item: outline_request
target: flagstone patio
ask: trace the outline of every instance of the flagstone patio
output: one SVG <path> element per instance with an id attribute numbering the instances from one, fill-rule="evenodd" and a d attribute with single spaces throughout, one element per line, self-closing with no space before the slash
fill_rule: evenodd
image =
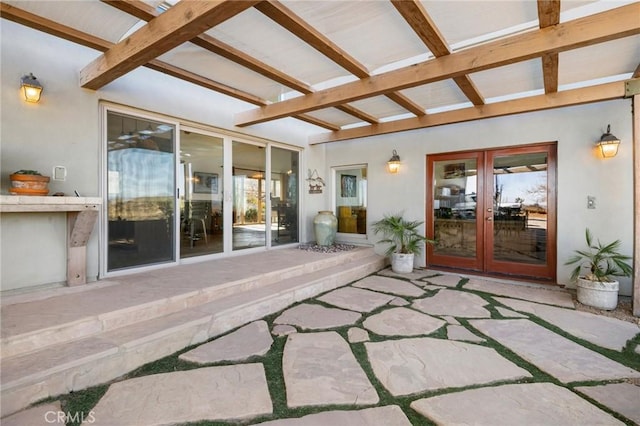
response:
<path id="1" fill-rule="evenodd" d="M 496 425 L 540 425 L 629 424 L 640 423 L 640 328 L 637 324 L 574 310 L 570 292 L 538 286 L 479 280 L 421 270 L 402 277 L 386 269 L 346 286 L 320 295 L 197 346 L 181 351 L 101 388 L 93 403 L 79 402 L 90 390 L 63 396 L 2 419 L 2 425 L 50 424 L 51 412 L 63 412 L 79 420 L 71 424 L 122 426 L 223 423 L 280 426 L 340 425 L 368 426 L 450 424 Z"/>

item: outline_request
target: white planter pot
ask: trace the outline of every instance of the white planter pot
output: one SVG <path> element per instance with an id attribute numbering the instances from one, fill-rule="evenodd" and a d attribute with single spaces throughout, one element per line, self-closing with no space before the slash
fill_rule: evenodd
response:
<path id="1" fill-rule="evenodd" d="M 414 259 L 414 253 L 408 254 L 396 253 L 392 253 L 391 260 L 392 271 L 398 273 L 410 273 L 413 271 Z"/>
<path id="2" fill-rule="evenodd" d="M 609 282 L 590 281 L 583 278 L 578 278 L 577 285 L 577 301 L 586 305 L 606 310 L 612 310 L 616 308 L 618 299 L 619 281 Z"/>

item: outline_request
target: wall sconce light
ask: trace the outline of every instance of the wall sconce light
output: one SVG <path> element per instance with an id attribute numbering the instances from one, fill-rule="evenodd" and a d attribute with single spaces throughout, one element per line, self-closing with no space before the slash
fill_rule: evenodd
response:
<path id="1" fill-rule="evenodd" d="M 30 75 L 26 75 L 21 78 L 21 88 L 23 92 L 25 100 L 28 102 L 36 103 L 39 102 L 43 89 L 42 85 L 32 73 L 28 74 Z"/>
<path id="2" fill-rule="evenodd" d="M 397 174 L 400 168 L 400 158 L 395 149 L 394 149 L 392 153 L 393 154 L 389 161 L 387 163 L 389 172 L 393 174 Z"/>
<path id="3" fill-rule="evenodd" d="M 600 149 L 603 157 L 608 158 L 615 157 L 617 154 L 620 141 L 619 139 L 610 133 L 610 124 L 608 124 L 606 132 L 601 137 L 600 141 L 596 144 Z"/>

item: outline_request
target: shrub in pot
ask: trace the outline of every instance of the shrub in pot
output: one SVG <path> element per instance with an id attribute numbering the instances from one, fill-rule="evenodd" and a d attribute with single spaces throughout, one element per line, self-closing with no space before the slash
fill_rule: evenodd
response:
<path id="1" fill-rule="evenodd" d="M 588 228 L 585 230 L 586 249 L 580 250 L 575 250 L 574 255 L 564 264 L 569 265 L 576 265 L 571 274 L 571 279 L 577 282 L 577 298 L 580 303 L 602 309 L 611 310 L 616 309 L 618 298 L 619 282 L 611 277 L 620 276 L 630 277 L 634 269 L 626 262 L 632 258 L 619 253 L 620 239 L 608 244 L 604 244 L 599 241 L 595 242 L 592 234 Z M 585 274 L 581 275 L 583 267 L 589 271 Z"/>
<path id="2" fill-rule="evenodd" d="M 413 271 L 414 258 L 416 254 L 420 254 L 424 243 L 433 243 L 434 241 L 426 238 L 418 233 L 418 228 L 422 225 L 423 221 L 413 221 L 405 220 L 400 213 L 393 215 L 386 215 L 380 220 L 373 223 L 372 226 L 375 234 L 382 234 L 383 239 L 378 242 L 384 244 L 390 244 L 385 254 L 391 257 L 391 262 L 392 270 L 397 273 L 409 273 Z"/>

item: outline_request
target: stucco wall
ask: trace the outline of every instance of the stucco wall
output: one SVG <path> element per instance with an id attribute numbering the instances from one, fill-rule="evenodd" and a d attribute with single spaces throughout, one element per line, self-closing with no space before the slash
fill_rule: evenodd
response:
<path id="1" fill-rule="evenodd" d="M 291 118 L 242 129 L 233 127 L 235 111 L 251 109 L 253 105 L 227 97 L 145 68 L 140 68 L 96 91 L 82 89 L 79 85 L 79 71 L 98 56 L 97 52 L 3 19 L 0 26 L 1 111 L 0 142 L 1 153 L 0 172 L 1 194 L 7 194 L 10 186 L 8 175 L 19 169 L 36 169 L 49 176 L 54 166 L 65 166 L 67 170 L 66 182 L 50 182 L 50 193 L 63 192 L 71 196 L 76 189 L 82 196 L 100 196 L 100 101 L 107 101 L 180 119 L 298 146 L 305 146 L 310 131 L 317 131 L 316 127 Z M 65 281 L 66 275 L 65 214 L 2 214 L 0 225 L 1 245 L 1 290 Z M 44 85 L 44 92 L 40 104 L 28 104 L 21 99 L 19 88 L 20 77 L 31 72 Z M 98 226 L 95 227 L 88 245 L 88 280 L 95 280 L 99 272 Z"/>
<path id="2" fill-rule="evenodd" d="M 605 240 L 622 239 L 624 252 L 631 254 L 633 230 L 631 108 L 629 99 L 452 125 L 344 142 L 307 147 L 302 157 L 301 170 L 303 178 L 309 169 L 317 169 L 324 181 L 330 182 L 332 166 L 368 163 L 368 224 L 387 213 L 402 210 L 411 218 L 425 219 L 425 155 L 434 153 L 552 141 L 558 141 L 558 282 L 567 283 L 569 268 L 562 265 L 573 249 L 582 246 L 584 229 L 588 227 Z M 233 127 L 233 112 L 253 107 L 142 67 L 96 92 L 79 88 L 79 71 L 97 56 L 97 52 L 4 20 L 0 30 L 2 124 L 0 132 L 1 156 L 0 171 L 1 193 L 7 193 L 9 173 L 22 168 L 37 169 L 49 175 L 55 165 L 67 166 L 68 174 L 66 182 L 52 182 L 50 191 L 71 194 L 77 189 L 84 196 L 100 196 L 100 101 L 105 100 L 190 121 L 246 133 L 298 146 L 306 146 L 307 135 L 322 130 L 295 120 L 287 119 L 243 129 Z M 64 234 L 66 225 L 63 214 L 16 215 L 3 213 L 0 225 L 2 290 L 64 281 L 66 268 Z M 301 241 L 314 240 L 311 222 L 316 212 L 332 207 L 332 190 L 328 185 L 322 194 L 308 194 L 308 184 L 301 185 L 303 209 Z M 617 157 L 605 161 L 596 156 L 592 146 L 610 122 L 613 133 L 623 141 Z M 31 71 L 45 86 L 43 100 L 37 105 L 26 104 L 19 96 L 19 78 Z M 98 234 L 95 230 L 89 243 L 88 260 L 88 280 L 96 279 L 99 269 Z M 394 148 L 402 158 L 402 169 L 398 175 L 389 175 L 384 168 Z M 597 210 L 586 210 L 587 194 L 597 197 Z M 630 294 L 630 280 L 622 279 L 622 294 Z"/>
<path id="3" fill-rule="evenodd" d="M 558 283 L 568 284 L 571 267 L 563 266 L 573 250 L 584 246 L 584 231 L 587 226 L 606 243 L 621 238 L 623 253 L 632 254 L 633 232 L 632 112 L 630 100 L 618 100 L 607 102 L 471 122 L 374 137 L 354 141 L 326 144 L 326 175 L 332 167 L 355 163 L 368 163 L 369 189 L 368 223 L 381 218 L 383 214 L 404 211 L 407 218 L 425 220 L 426 155 L 437 153 L 554 141 L 558 141 L 558 160 L 557 199 L 558 203 L 557 268 Z M 618 155 L 614 158 L 605 160 L 598 156 L 594 146 L 610 122 L 613 134 L 622 140 Z M 394 148 L 402 159 L 401 172 L 396 175 L 389 174 L 385 168 Z M 631 282 L 625 278 L 621 280 L 621 294 L 631 295 Z M 596 196 L 597 209 L 587 209 L 587 195 Z M 375 236 L 369 235 L 369 242 L 375 242 Z"/>

